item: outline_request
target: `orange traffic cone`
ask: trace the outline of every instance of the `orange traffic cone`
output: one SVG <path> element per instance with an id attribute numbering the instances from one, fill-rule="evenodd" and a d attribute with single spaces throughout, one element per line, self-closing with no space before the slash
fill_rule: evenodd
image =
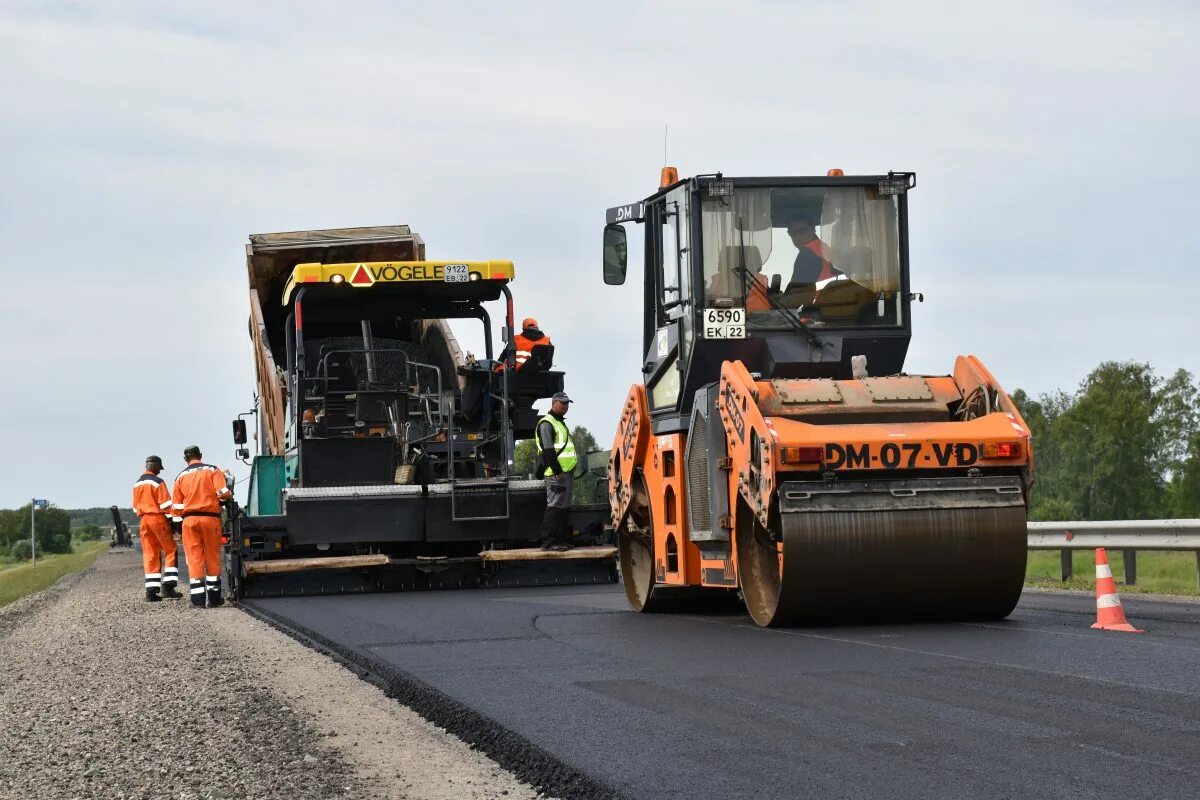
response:
<path id="1" fill-rule="evenodd" d="M 1090 627 L 1097 629 L 1141 633 L 1145 632 L 1130 625 L 1125 616 L 1104 547 L 1095 550 L 1097 622 Z"/>

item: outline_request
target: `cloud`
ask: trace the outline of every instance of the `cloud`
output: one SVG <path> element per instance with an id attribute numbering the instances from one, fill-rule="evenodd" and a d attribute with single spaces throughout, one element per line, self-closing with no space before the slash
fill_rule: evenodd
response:
<path id="1" fill-rule="evenodd" d="M 599 237 L 605 208 L 652 192 L 663 157 L 663 125 L 670 124 L 668 154 L 684 173 L 809 174 L 917 169 L 919 183 L 911 198 L 913 283 L 929 300 L 917 308 L 909 368 L 946 373 L 958 352 L 976 351 L 1008 387 L 1039 391 L 1073 386 L 1104 357 L 1149 360 L 1161 371 L 1196 367 L 1195 264 L 1200 250 L 1190 191 L 1199 177 L 1192 140 L 1200 115 L 1191 82 L 1200 65 L 1191 40 L 1198 14 L 1190 4 L 1015 3 L 947 12 L 940 3 L 616 3 L 595 14 L 569 4 L 207 3 L 8 3 L 0 13 L 0 150 L 6 191 L 0 196 L 0 341 L 9 412 L 0 421 L 0 507 L 41 492 L 64 505 L 122 504 L 143 455 L 199 443 L 218 464 L 229 462 L 228 420 L 249 406 L 253 389 L 242 246 L 251 232 L 407 221 L 426 238 L 432 258 L 513 258 L 518 315 L 534 312 L 554 338 L 576 407 L 571 416 L 606 441 L 642 358 L 640 289 L 603 287 L 599 277 Z"/>

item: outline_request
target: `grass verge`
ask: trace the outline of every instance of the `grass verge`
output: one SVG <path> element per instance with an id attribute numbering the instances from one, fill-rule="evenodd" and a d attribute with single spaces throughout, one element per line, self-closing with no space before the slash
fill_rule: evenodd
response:
<path id="1" fill-rule="evenodd" d="M 1173 552 L 1139 551 L 1137 555 L 1137 586 L 1126 586 L 1123 552 L 1118 550 L 1108 550 L 1108 557 L 1113 573 L 1122 592 L 1182 595 L 1200 595 L 1197 583 L 1197 558 L 1193 552 Z M 1073 551 L 1073 577 L 1065 583 L 1061 581 L 1059 551 L 1030 551 L 1028 556 L 1026 584 L 1042 588 L 1054 588 L 1094 590 L 1094 551 Z"/>
<path id="2" fill-rule="evenodd" d="M 56 554 L 39 557 L 36 564 L 23 564 L 0 571 L 0 608 L 24 596 L 39 591 L 51 585 L 64 575 L 83 570 L 90 566 L 98 555 L 109 547 L 108 541 L 90 541 L 77 544 L 75 552 L 68 554 Z"/>

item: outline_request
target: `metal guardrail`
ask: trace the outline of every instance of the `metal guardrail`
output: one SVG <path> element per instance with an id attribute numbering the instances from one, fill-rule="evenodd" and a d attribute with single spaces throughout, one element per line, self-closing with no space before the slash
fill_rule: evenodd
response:
<path id="1" fill-rule="evenodd" d="M 1135 585 L 1137 578 L 1136 554 L 1138 550 L 1195 551 L 1197 564 L 1197 581 L 1200 586 L 1200 519 L 1170 519 L 1162 520 L 1084 521 L 1062 522 L 1028 522 L 1028 548 L 1032 550 L 1060 550 L 1062 581 L 1068 580 L 1072 574 L 1071 551 L 1104 547 L 1124 551 L 1125 581 L 1126 585 Z"/>

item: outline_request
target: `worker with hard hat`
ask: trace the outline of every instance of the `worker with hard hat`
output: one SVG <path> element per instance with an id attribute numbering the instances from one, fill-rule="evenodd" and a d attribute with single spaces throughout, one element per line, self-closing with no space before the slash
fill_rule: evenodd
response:
<path id="1" fill-rule="evenodd" d="M 500 368 L 507 362 L 510 351 L 515 355 L 515 369 L 520 370 L 529 359 L 535 346 L 551 345 L 551 339 L 541 331 L 536 318 L 526 317 L 522 322 L 522 330 L 514 335 L 513 340 L 502 352 L 500 358 L 501 363 Z"/>
<path id="2" fill-rule="evenodd" d="M 174 598 L 182 597 L 175 588 L 178 581 L 177 552 L 170 521 L 172 500 L 164 480 L 158 475 L 164 470 L 160 456 L 151 455 L 145 459 L 145 470 L 134 485 L 132 505 L 139 519 L 139 535 L 143 559 L 145 596 L 148 602 L 159 602 L 163 597 Z"/>
<path id="3" fill-rule="evenodd" d="M 546 487 L 546 506 L 542 527 L 542 550 L 563 551 L 571 548 L 569 524 L 569 516 L 573 485 L 573 474 L 578 461 L 574 444 L 565 422 L 565 415 L 572 401 L 565 392 L 553 394 L 550 411 L 539 419 L 536 428 L 536 433 Z"/>
<path id="4" fill-rule="evenodd" d="M 190 446 L 183 451 L 187 466 L 177 477 L 174 484 L 173 511 L 175 518 L 182 520 L 182 536 L 189 576 L 191 602 L 194 606 L 204 608 L 206 599 L 209 608 L 223 605 L 221 593 L 221 503 L 233 498 L 222 470 L 202 462 L 202 454 L 198 446 Z"/>

